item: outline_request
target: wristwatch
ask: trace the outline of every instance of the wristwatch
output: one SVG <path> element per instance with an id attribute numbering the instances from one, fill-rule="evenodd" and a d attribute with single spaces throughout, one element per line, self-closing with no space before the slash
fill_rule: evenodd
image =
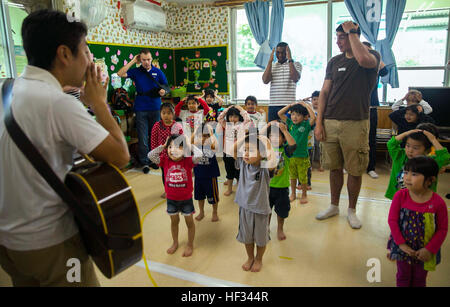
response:
<path id="1" fill-rule="evenodd" d="M 295 60 L 291 59 L 287 61 L 290 63 L 294 63 L 294 61 Z"/>
<path id="2" fill-rule="evenodd" d="M 348 34 L 353 34 L 351 33 L 355 34 L 359 34 L 358 33 L 357 29 L 352 28 L 352 29 L 349 30 Z"/>

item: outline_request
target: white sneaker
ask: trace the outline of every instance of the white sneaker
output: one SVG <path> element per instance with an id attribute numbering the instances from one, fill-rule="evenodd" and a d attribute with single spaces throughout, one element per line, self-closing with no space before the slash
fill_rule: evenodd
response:
<path id="1" fill-rule="evenodd" d="M 369 171 L 368 174 L 371 178 L 376 179 L 379 177 L 377 173 L 376 172 L 372 170 L 373 171 Z"/>
<path id="2" fill-rule="evenodd" d="M 316 215 L 316 219 L 321 220 L 327 219 L 334 216 L 339 214 L 339 207 L 334 205 L 330 205 L 330 207 Z"/>
<path id="3" fill-rule="evenodd" d="M 347 218 L 348 222 L 353 229 L 360 229 L 362 226 L 362 224 L 356 215 L 356 210 L 354 209 L 350 209 L 349 207 L 348 212 L 348 216 Z"/>

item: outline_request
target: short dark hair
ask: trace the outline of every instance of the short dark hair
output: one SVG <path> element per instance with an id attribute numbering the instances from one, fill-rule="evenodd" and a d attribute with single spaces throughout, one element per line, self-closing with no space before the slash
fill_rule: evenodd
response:
<path id="1" fill-rule="evenodd" d="M 279 128 L 279 126 L 276 127 L 276 129 L 273 129 L 273 125 L 270 125 L 267 129 L 267 137 L 271 138 L 270 137 L 270 136 L 274 130 L 276 131 L 278 130 L 279 135 L 283 137 L 283 139 L 287 140 L 286 139 L 286 138 L 284 134 L 283 134 Z M 277 122 L 280 123 L 281 123 L 281 120 L 278 119 Z"/>
<path id="2" fill-rule="evenodd" d="M 320 91 L 314 91 L 311 96 L 312 97 L 319 97 L 320 95 Z"/>
<path id="3" fill-rule="evenodd" d="M 33 12 L 24 19 L 21 30 L 23 45 L 27 58 L 29 64 L 47 70 L 51 69 L 56 56 L 57 48 L 62 45 L 67 46 L 75 56 L 78 54 L 78 47 L 81 41 L 87 34 L 87 26 L 82 22 L 73 21 L 71 22 L 67 19 L 67 15 L 59 11 L 45 9 Z"/>
<path id="4" fill-rule="evenodd" d="M 420 132 L 414 132 L 408 135 L 406 139 L 406 140 L 411 139 L 412 139 L 419 142 L 424 146 L 426 150 L 428 150 L 432 147 L 432 143 L 430 142 L 428 138 L 423 132 L 419 131 Z"/>
<path id="5" fill-rule="evenodd" d="M 144 48 L 140 50 L 139 54 L 151 54 L 151 52 L 148 48 Z"/>
<path id="6" fill-rule="evenodd" d="M 297 104 L 289 108 L 289 110 L 291 113 L 294 112 L 299 114 L 305 116 L 309 115 L 307 108 L 299 104 Z"/>
<path id="7" fill-rule="evenodd" d="M 179 147 L 180 146 L 184 147 L 184 143 L 186 142 L 186 136 L 183 134 L 180 135 L 176 134 L 172 134 L 171 136 L 170 134 L 168 141 L 167 140 L 167 145 L 165 149 L 168 149 L 171 144 L 176 141 L 176 145 L 177 143 Z"/>
<path id="8" fill-rule="evenodd" d="M 215 94 L 214 90 L 210 89 L 206 89 L 205 92 L 205 99 L 207 96 L 211 96 L 213 99 L 215 96 Z"/>
<path id="9" fill-rule="evenodd" d="M 197 104 L 198 102 L 198 100 L 195 95 L 191 94 L 187 96 L 186 101 L 187 102 L 191 100 L 194 100 Z"/>
<path id="10" fill-rule="evenodd" d="M 172 103 L 168 102 L 164 102 L 166 103 L 161 104 L 160 111 L 161 113 L 163 109 L 169 109 L 174 115 L 174 105 L 173 107 Z"/>
<path id="11" fill-rule="evenodd" d="M 421 123 L 418 125 L 417 125 L 416 129 L 425 130 L 431 133 L 437 138 L 439 137 L 439 130 L 437 126 L 431 123 L 425 122 L 427 123 Z"/>
<path id="12" fill-rule="evenodd" d="M 232 107 L 228 109 L 226 116 L 226 121 L 229 122 L 229 118 L 234 115 L 240 116 L 239 117 L 239 121 L 241 122 L 245 121 L 244 120 L 238 109 L 234 107 Z"/>
<path id="13" fill-rule="evenodd" d="M 341 24 L 336 28 L 336 32 L 342 32 L 346 33 L 345 32 L 343 28 L 342 24 Z M 357 29 L 357 33 L 359 37 L 361 35 L 361 31 L 359 26 Z M 357 25 L 357 23 L 353 22 L 354 25 Z"/>
<path id="14" fill-rule="evenodd" d="M 279 43 L 278 43 L 276 47 L 278 48 L 279 47 L 285 47 L 289 45 L 285 42 L 281 42 Z"/>
<path id="15" fill-rule="evenodd" d="M 405 164 L 403 170 L 413 172 L 421 174 L 425 177 L 424 182 L 433 177 L 437 177 L 439 173 L 439 167 L 437 163 L 433 158 L 425 156 L 419 156 L 408 160 Z"/>
<path id="16" fill-rule="evenodd" d="M 250 96 L 252 95 L 248 96 L 245 100 L 245 106 L 247 103 L 247 101 L 251 101 L 255 102 L 256 105 L 257 103 L 257 98 L 254 96 Z"/>
<path id="17" fill-rule="evenodd" d="M 405 114 L 406 112 L 406 111 L 410 111 L 414 113 L 418 116 L 420 116 L 420 113 L 417 105 L 413 104 L 414 105 L 407 106 L 405 109 Z"/>

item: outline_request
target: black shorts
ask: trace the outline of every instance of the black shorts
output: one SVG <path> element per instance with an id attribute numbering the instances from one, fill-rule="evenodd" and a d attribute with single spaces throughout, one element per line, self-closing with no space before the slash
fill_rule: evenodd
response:
<path id="1" fill-rule="evenodd" d="M 289 192 L 289 188 L 276 188 L 270 187 L 269 200 L 270 205 L 271 209 L 275 206 L 275 211 L 277 215 L 281 218 L 287 218 L 289 214 L 290 208 Z"/>
<path id="2" fill-rule="evenodd" d="M 187 216 L 191 215 L 195 213 L 195 210 L 192 198 L 191 199 L 179 201 L 167 199 L 167 213 L 170 215 L 177 215 L 181 212 L 182 215 Z"/>
<path id="3" fill-rule="evenodd" d="M 226 177 L 228 180 L 232 180 L 235 179 L 239 180 L 240 170 L 235 168 L 235 159 L 231 156 L 224 154 L 223 160 L 225 165 L 226 173 Z"/>
<path id="4" fill-rule="evenodd" d="M 203 200 L 207 197 L 209 204 L 213 205 L 218 203 L 219 201 L 219 193 L 217 179 L 216 177 L 212 178 L 201 178 L 195 177 L 194 190 L 194 199 L 197 200 Z"/>

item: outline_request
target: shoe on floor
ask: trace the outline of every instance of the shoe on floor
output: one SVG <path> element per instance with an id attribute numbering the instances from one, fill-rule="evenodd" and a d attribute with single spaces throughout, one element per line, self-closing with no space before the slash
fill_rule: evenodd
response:
<path id="1" fill-rule="evenodd" d="M 349 207 L 348 211 L 348 215 L 347 218 L 348 222 L 353 229 L 360 229 L 362 226 L 362 224 L 356 215 L 356 210 L 354 209 L 350 209 Z"/>
<path id="2" fill-rule="evenodd" d="M 371 178 L 376 179 L 379 177 L 377 173 L 376 172 L 372 170 L 373 171 L 369 171 L 368 174 Z"/>
<path id="3" fill-rule="evenodd" d="M 146 167 L 145 165 L 142 169 L 142 171 L 144 174 L 148 174 L 150 170 L 150 167 L 146 165 Z"/>
<path id="4" fill-rule="evenodd" d="M 316 215 L 316 219 L 321 220 L 327 219 L 334 216 L 339 214 L 339 207 L 334 205 L 330 205 L 330 207 Z"/>

